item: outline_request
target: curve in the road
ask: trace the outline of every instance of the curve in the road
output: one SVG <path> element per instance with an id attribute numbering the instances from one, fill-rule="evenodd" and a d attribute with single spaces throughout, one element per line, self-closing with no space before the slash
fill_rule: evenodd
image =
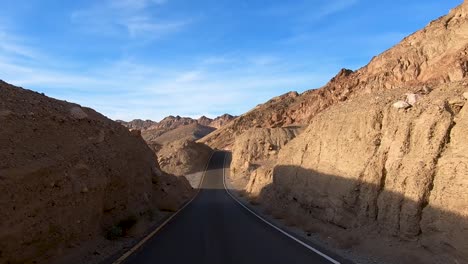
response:
<path id="1" fill-rule="evenodd" d="M 215 152 L 212 156 L 203 177 L 199 193 L 180 210 L 175 213 L 163 224 L 154 231 L 130 251 L 120 258 L 115 264 L 126 263 L 205 263 L 209 264 L 228 263 L 322 263 L 332 263 L 336 264 L 340 262 L 277 227 L 261 217 L 237 200 L 225 187 L 224 172 L 225 172 L 226 152 Z"/>
<path id="2" fill-rule="evenodd" d="M 331 263 L 336 264 L 340 264 L 340 262 L 336 260 L 324 253 L 302 241 L 287 232 L 268 221 L 245 205 L 238 199 L 233 195 L 229 189 L 226 184 L 226 179 L 225 170 L 223 170 L 223 181 L 224 187 L 229 195 L 239 204 L 262 221 L 268 225 L 275 229 L 284 235 L 290 238 L 296 242 L 310 250 L 326 259 Z M 227 155 L 225 155 L 224 167 L 226 168 L 226 161 Z"/>

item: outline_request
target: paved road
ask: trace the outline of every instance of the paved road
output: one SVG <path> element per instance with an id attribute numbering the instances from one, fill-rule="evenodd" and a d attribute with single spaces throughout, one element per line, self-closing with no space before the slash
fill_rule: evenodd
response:
<path id="1" fill-rule="evenodd" d="M 178 214 L 151 239 L 127 259 L 124 263 L 130 264 L 161 263 L 196 263 L 217 264 L 266 263 L 270 264 L 277 263 L 285 264 L 298 263 L 332 263 L 316 254 L 266 224 L 242 207 L 227 194 L 223 184 L 223 163 L 226 153 L 216 151 L 211 160 L 202 185 L 202 189 L 196 198 L 184 209 Z"/>

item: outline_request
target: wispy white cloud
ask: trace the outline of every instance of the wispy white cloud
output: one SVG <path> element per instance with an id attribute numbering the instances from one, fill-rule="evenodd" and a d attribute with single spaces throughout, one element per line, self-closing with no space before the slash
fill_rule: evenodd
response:
<path id="1" fill-rule="evenodd" d="M 190 71 L 179 74 L 179 76 L 175 79 L 175 83 L 188 83 L 203 80 L 203 74 L 201 71 L 195 70 L 194 71 Z"/>
<path id="2" fill-rule="evenodd" d="M 154 15 L 151 10 L 157 9 L 168 2 L 165 0 L 113 0 L 98 3 L 86 8 L 74 11 L 70 17 L 71 22 L 77 26 L 83 31 L 95 34 L 111 36 L 122 36 L 121 32 L 126 32 L 128 37 L 135 38 L 156 39 L 179 31 L 192 22 L 188 19 L 163 19 Z"/>
<path id="3" fill-rule="evenodd" d="M 317 20 L 325 18 L 331 15 L 345 10 L 357 4 L 361 0 L 326 0 L 324 1 L 297 1 L 293 6 L 287 3 L 278 5 L 274 5 L 261 11 L 261 13 L 264 15 L 286 17 L 300 21 L 304 21 Z"/>
<path id="4" fill-rule="evenodd" d="M 16 45 L 22 49 L 0 49 L 0 77 L 10 83 L 43 92 L 50 96 L 82 104 L 93 108 L 114 119 L 128 119 L 141 118 L 158 120 L 170 114 L 193 116 L 204 115 L 212 117 L 227 111 L 234 114 L 241 114 L 257 104 L 277 95 L 278 90 L 302 90 L 319 86 L 325 82 L 334 72 L 320 69 L 316 72 L 294 72 L 282 64 L 281 58 L 274 54 L 238 54 L 238 53 L 207 55 L 190 62 L 169 66 L 144 63 L 136 59 L 121 59 L 89 65 L 84 70 L 74 63 L 55 60 L 53 56 L 30 46 L 25 42 L 3 41 L 2 46 Z M 9 32 L 9 39 L 22 39 Z M 27 55 L 27 59 L 21 60 L 16 59 Z M 44 63 L 44 57 L 48 58 L 49 63 Z"/>
<path id="5" fill-rule="evenodd" d="M 30 47 L 25 44 L 23 39 L 0 27 L 0 54 L 13 54 L 25 58 L 38 58 L 42 56 L 37 51 Z"/>
<path id="6" fill-rule="evenodd" d="M 278 62 L 278 58 L 274 56 L 270 55 L 255 55 L 257 56 L 253 56 L 248 60 L 252 63 L 259 66 L 265 66 L 270 65 L 276 62 Z"/>
<path id="7" fill-rule="evenodd" d="M 159 5 L 165 4 L 168 0 L 113 0 L 108 4 L 112 7 L 116 9 L 129 10 L 140 10 L 146 8 L 152 4 Z"/>
<path id="8" fill-rule="evenodd" d="M 147 16 L 133 16 L 118 22 L 127 29 L 131 37 L 145 36 L 162 37 L 168 34 L 179 31 L 181 29 L 189 23 L 189 21 L 179 21 L 159 22 L 155 22 Z"/>
<path id="9" fill-rule="evenodd" d="M 318 19 L 324 18 L 330 15 L 340 12 L 349 8 L 355 5 L 360 1 L 358 0 L 331 0 L 333 1 L 328 1 L 325 5 L 318 9 L 318 10 L 315 15 L 315 18 Z"/>
<path id="10" fill-rule="evenodd" d="M 241 114 L 257 104 L 277 95 L 278 89 L 284 91 L 319 87 L 335 72 L 321 71 L 305 73 L 288 71 L 279 66 L 271 67 L 267 69 L 263 66 L 252 64 L 248 56 L 241 58 L 235 62 L 236 68 L 220 69 L 218 65 L 208 65 L 203 61 L 210 60 L 211 55 L 192 64 L 179 66 L 174 68 L 161 68 L 136 61 L 128 60 L 122 60 L 106 65 L 98 65 L 94 68 L 90 68 L 84 73 L 77 70 L 69 72 L 52 68 L 44 68 L 28 65 L 0 63 L 0 70 L 3 79 L 9 82 L 45 93 L 50 96 L 79 103 L 93 108 L 114 119 L 123 119 L 127 120 L 136 118 L 153 119 L 158 120 L 170 114 L 193 116 L 201 115 L 214 116 L 228 111 L 234 114 Z"/>

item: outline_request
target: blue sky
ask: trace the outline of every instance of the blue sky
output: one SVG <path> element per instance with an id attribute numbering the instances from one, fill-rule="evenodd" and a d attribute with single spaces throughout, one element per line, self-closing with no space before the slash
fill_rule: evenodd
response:
<path id="1" fill-rule="evenodd" d="M 213 117 L 224 113 L 241 114 L 273 97 L 291 90 L 302 91 L 322 86 L 342 68 L 358 69 L 366 64 L 372 57 L 396 44 L 405 36 L 423 27 L 463 1 L 459 0 L 372 1 L 368 0 L 297 0 L 293 1 L 263 0 L 124 0 L 63 1 L 39 0 L 20 1 L 0 0 L 0 78 L 10 83 L 44 93 L 49 96 L 89 106 L 111 118 L 128 120 L 136 118 L 159 120 L 169 114 L 196 117 L 205 115 Z"/>

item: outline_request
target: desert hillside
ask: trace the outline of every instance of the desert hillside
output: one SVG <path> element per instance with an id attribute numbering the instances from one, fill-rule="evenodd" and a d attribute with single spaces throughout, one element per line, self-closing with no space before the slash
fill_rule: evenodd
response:
<path id="1" fill-rule="evenodd" d="M 183 175 L 190 178 L 189 174 L 198 173 L 202 173 L 213 151 L 211 148 L 201 143 L 198 143 L 191 140 L 182 139 L 172 141 L 160 146 L 156 151 L 158 157 L 158 161 L 163 171 L 176 175 Z"/>
<path id="2" fill-rule="evenodd" d="M 192 176 L 188 174 L 201 173 L 202 172 L 207 162 L 213 151 L 211 148 L 204 144 L 195 142 L 197 140 L 210 133 L 215 130 L 214 128 L 202 125 L 196 122 L 189 125 L 185 125 L 169 131 L 159 136 L 154 135 L 153 130 L 146 130 L 142 132 L 142 137 L 154 152 L 156 153 L 160 167 L 163 171 L 174 175 L 185 176 L 190 180 Z M 194 182 L 193 187 L 199 186 Z"/>
<path id="3" fill-rule="evenodd" d="M 198 124 L 202 126 L 209 127 L 216 129 L 220 128 L 228 123 L 237 117 L 228 114 L 224 114 L 213 119 L 203 116 L 198 119 L 188 118 L 190 117 L 170 116 L 166 117 L 159 122 L 148 120 L 135 119 L 131 121 L 127 122 L 122 120 L 115 120 L 126 127 L 130 129 L 136 129 L 142 131 L 153 130 L 153 134 L 158 136 L 162 134 L 171 130 L 176 129 L 180 127 L 194 124 Z"/>
<path id="4" fill-rule="evenodd" d="M 195 142 L 227 124 L 235 118 L 233 115 L 225 114 L 213 119 L 203 116 L 198 119 L 176 116 L 169 116 L 158 122 L 148 120 L 144 121 L 139 119 L 133 120 L 129 122 L 117 121 L 135 133 L 141 133 L 142 137 L 156 154 L 162 170 L 167 173 L 186 176 L 190 181 L 194 187 L 198 186 L 198 181 L 193 181 L 194 173 L 198 179 L 206 164 L 213 151 L 211 148 L 202 143 L 195 143 Z"/>
<path id="5" fill-rule="evenodd" d="M 56 100 L 37 93 L 0 82 L 0 201 L 2 208 L 0 215 L 0 263 L 50 263 L 55 259 L 102 237 L 117 236 L 124 234 L 135 224 L 142 223 L 161 216 L 160 210 L 175 210 L 191 196 L 193 191 L 184 178 L 179 178 L 163 173 L 160 169 L 154 154 L 138 133 L 132 133 L 127 129 L 91 109 L 63 101 Z"/>
<path id="6" fill-rule="evenodd" d="M 466 20 L 468 10 L 466 1 L 462 5 L 454 9 L 447 15 L 432 22 L 425 28 L 405 38 L 398 44 L 380 55 L 373 58 L 369 64 L 356 71 L 343 69 L 328 83 L 320 89 L 310 90 L 300 94 L 293 92 L 274 98 L 264 104 L 258 106 L 229 124 L 206 137 L 200 140 L 214 148 L 228 148 L 233 145 L 234 137 L 253 127 L 281 127 L 291 125 L 306 125 L 317 114 L 330 106 L 349 99 L 366 94 L 374 94 L 399 87 L 437 84 L 463 80 L 467 76 L 468 66 L 466 59 L 468 52 L 468 24 Z"/>
<path id="7" fill-rule="evenodd" d="M 176 128 L 165 131 L 161 133 L 162 131 L 158 129 L 148 129 L 142 131 L 142 137 L 146 142 L 160 144 L 160 145 L 177 140 L 184 139 L 188 140 L 195 141 L 202 138 L 216 130 L 215 128 L 209 126 L 205 126 L 196 122 L 188 125 L 183 125 Z"/>
<path id="8" fill-rule="evenodd" d="M 310 228 L 311 223 L 329 224 L 341 230 L 328 237 L 350 235 L 355 238 L 349 247 L 371 254 L 380 254 L 392 263 L 397 260 L 384 249 L 391 247 L 393 253 L 409 255 L 408 260 L 399 259 L 400 263 L 468 263 L 468 245 L 466 241 L 468 226 L 468 145 L 466 139 L 468 132 L 468 107 L 468 5 L 466 1 L 447 15 L 432 22 L 425 28 L 404 39 L 397 45 L 376 57 L 366 66 L 356 71 L 343 70 L 324 87 L 299 94 L 292 92 L 275 98 L 243 115 L 201 140 L 212 147 L 232 149 L 231 180 L 252 199 L 304 229 Z M 305 127 L 304 131 L 292 132 L 291 125 Z"/>

